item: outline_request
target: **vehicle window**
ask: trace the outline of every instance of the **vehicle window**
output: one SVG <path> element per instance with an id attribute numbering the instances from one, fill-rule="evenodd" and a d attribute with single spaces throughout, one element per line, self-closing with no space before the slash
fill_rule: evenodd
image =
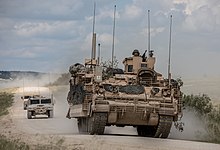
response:
<path id="1" fill-rule="evenodd" d="M 29 99 L 31 97 L 29 96 L 24 96 L 24 99 Z"/>
<path id="2" fill-rule="evenodd" d="M 133 65 L 128 65 L 128 72 L 132 72 L 133 70 Z"/>
<path id="3" fill-rule="evenodd" d="M 142 69 L 143 68 L 147 68 L 147 64 L 141 64 Z"/>
<path id="4" fill-rule="evenodd" d="M 51 99 L 41 99 L 41 104 L 51 103 Z"/>
<path id="5" fill-rule="evenodd" d="M 37 98 L 41 96 L 39 95 L 33 95 L 33 98 Z"/>
<path id="6" fill-rule="evenodd" d="M 38 99 L 34 100 L 32 100 L 31 99 L 30 104 L 39 104 L 40 102 L 40 100 Z"/>

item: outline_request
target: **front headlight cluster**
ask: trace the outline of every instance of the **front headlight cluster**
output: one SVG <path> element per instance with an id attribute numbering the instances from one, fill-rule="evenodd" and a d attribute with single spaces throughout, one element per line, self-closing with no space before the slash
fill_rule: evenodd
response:
<path id="1" fill-rule="evenodd" d="M 103 86 L 96 86 L 95 89 L 96 93 L 99 94 L 104 94 L 105 90 Z"/>
<path id="2" fill-rule="evenodd" d="M 170 89 L 163 89 L 162 91 L 162 95 L 165 97 L 170 97 L 171 96 L 171 92 Z"/>
<path id="3" fill-rule="evenodd" d="M 151 90 L 151 94 L 154 95 L 155 95 L 160 92 L 160 89 L 156 87 L 153 87 Z"/>

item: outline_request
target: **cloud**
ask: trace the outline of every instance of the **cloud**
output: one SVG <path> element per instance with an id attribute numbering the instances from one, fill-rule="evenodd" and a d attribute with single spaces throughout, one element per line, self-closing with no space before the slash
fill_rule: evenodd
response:
<path id="1" fill-rule="evenodd" d="M 14 27 L 17 34 L 23 36 L 27 36 L 27 37 L 31 36 L 35 36 L 37 34 L 41 34 L 46 32 L 50 32 L 48 31 L 52 30 L 52 26 L 45 22 L 46 23 L 37 23 L 25 22 L 19 25 L 15 25 L 15 27 Z"/>
<path id="2" fill-rule="evenodd" d="M 125 11 L 124 16 L 125 16 L 129 19 L 134 19 L 140 17 L 142 13 L 142 9 L 141 8 L 134 5 L 129 5 L 125 7 Z"/>
<path id="3" fill-rule="evenodd" d="M 28 59 L 35 58 L 37 55 L 37 53 L 33 51 L 26 49 L 15 49 L 17 50 L 11 49 L 13 50 L 2 50 L 1 52 L 1 56 L 6 57 L 22 58 L 26 59 L 27 57 Z"/>
<path id="4" fill-rule="evenodd" d="M 98 41 L 101 43 L 103 43 L 103 45 L 112 46 L 112 42 L 113 38 L 112 34 L 104 33 L 99 35 L 98 36 Z M 115 44 L 117 44 L 119 42 L 117 38 L 115 38 Z"/>
<path id="5" fill-rule="evenodd" d="M 79 27 L 75 22 L 75 21 L 57 21 L 53 22 L 24 22 L 17 24 L 14 25 L 14 29 L 17 35 L 27 37 L 39 37 L 37 36 L 45 37 L 58 38 L 64 38 L 63 34 L 64 35 L 67 37 L 72 36 L 76 36 L 80 34 L 80 33 L 76 31 L 83 31 L 79 29 Z"/>
<path id="6" fill-rule="evenodd" d="M 160 27 L 156 28 L 150 28 L 150 35 L 153 37 L 160 33 L 164 31 L 166 29 L 163 27 Z M 146 36 L 148 35 L 148 28 L 144 28 L 141 33 L 142 34 Z"/>
<path id="7" fill-rule="evenodd" d="M 132 0 L 120 1 L 96 0 L 96 24 L 95 31 L 97 34 L 97 43 L 101 43 L 102 53 L 102 57 L 108 60 L 111 56 L 113 18 L 114 4 L 117 4 L 116 21 L 115 48 L 115 53 L 120 63 L 125 57 L 129 57 L 133 49 L 138 49 L 142 52 L 147 48 L 147 10 L 151 9 L 151 45 L 155 52 L 157 59 L 157 67 L 159 72 L 166 72 L 167 54 L 169 27 L 169 16 L 173 14 L 173 38 L 172 45 L 173 49 L 172 57 L 175 61 L 173 72 L 177 74 L 201 74 L 201 71 L 194 68 L 202 69 L 205 66 L 209 66 L 209 73 L 217 72 L 215 64 L 220 64 L 219 59 L 213 61 L 206 61 L 206 64 L 202 59 L 195 63 L 194 61 L 198 54 L 205 55 L 205 52 L 210 52 L 209 57 L 215 58 L 220 54 L 219 50 L 220 26 L 220 2 L 217 0 L 175 0 Z M 93 12 L 93 1 L 83 0 L 73 0 L 69 1 L 59 0 L 18 0 L 14 1 L 0 0 L 0 64 L 10 70 L 10 65 L 14 68 L 21 66 L 29 68 L 33 68 L 40 71 L 46 71 L 51 68 L 64 71 L 68 71 L 68 66 L 75 62 L 79 62 L 83 63 L 84 57 L 90 57 L 91 51 L 91 39 Z M 189 72 L 187 66 L 191 67 Z"/>
<path id="8" fill-rule="evenodd" d="M 2 14 L 2 16 L 13 18 L 26 19 L 50 20 L 64 20 L 77 19 L 81 19 L 83 15 L 86 15 L 84 13 L 80 11 L 87 4 L 80 1 L 75 0 L 67 1 L 55 0 L 51 1 L 37 0 L 23 0 L 11 1 L 4 0 L 0 1 L 0 11 Z"/>
<path id="9" fill-rule="evenodd" d="M 215 0 L 210 1 L 206 0 L 194 0 L 196 1 L 183 0 L 183 1 L 186 5 L 185 9 L 186 17 L 184 23 L 183 21 L 183 26 L 186 30 L 195 31 L 200 31 L 208 32 L 216 30 L 217 26 L 219 26 L 220 24 L 220 15 L 219 17 L 220 11 L 220 5 L 219 1 Z"/>

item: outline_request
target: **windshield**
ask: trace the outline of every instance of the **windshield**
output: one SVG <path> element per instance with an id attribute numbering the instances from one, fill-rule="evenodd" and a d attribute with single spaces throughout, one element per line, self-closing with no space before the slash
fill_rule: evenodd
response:
<path id="1" fill-rule="evenodd" d="M 51 99 L 41 99 L 41 104 L 51 103 Z"/>
<path id="2" fill-rule="evenodd" d="M 24 99 L 28 99 L 32 96 L 24 96 Z"/>
<path id="3" fill-rule="evenodd" d="M 30 104 L 39 104 L 40 102 L 40 100 L 38 99 L 34 99 L 36 100 L 30 100 Z"/>

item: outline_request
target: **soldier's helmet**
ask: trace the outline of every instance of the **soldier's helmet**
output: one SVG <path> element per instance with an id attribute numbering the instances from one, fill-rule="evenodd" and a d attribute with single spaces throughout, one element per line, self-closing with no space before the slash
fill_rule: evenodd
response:
<path id="1" fill-rule="evenodd" d="M 138 50 L 136 48 L 132 53 L 132 55 L 137 56 L 141 55 L 140 54 Z"/>

